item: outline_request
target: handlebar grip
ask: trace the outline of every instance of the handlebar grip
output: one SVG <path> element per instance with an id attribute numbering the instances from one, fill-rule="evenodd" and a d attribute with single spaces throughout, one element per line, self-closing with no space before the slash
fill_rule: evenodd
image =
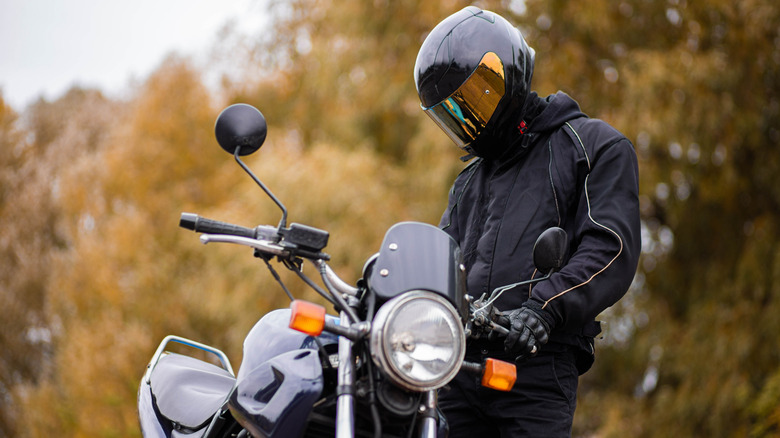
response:
<path id="1" fill-rule="evenodd" d="M 196 214 L 190 213 L 182 213 L 179 224 L 180 227 L 201 233 L 214 234 L 222 234 L 239 236 L 252 238 L 256 237 L 255 229 L 245 227 L 224 222 L 201 217 Z"/>

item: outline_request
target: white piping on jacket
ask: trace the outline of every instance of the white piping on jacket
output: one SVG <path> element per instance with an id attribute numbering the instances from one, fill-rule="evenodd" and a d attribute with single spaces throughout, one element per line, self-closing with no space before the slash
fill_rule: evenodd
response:
<path id="1" fill-rule="evenodd" d="M 557 194 L 555 187 L 552 173 L 553 155 L 551 145 L 551 138 L 548 142 L 548 150 L 550 158 L 548 165 L 548 173 L 550 180 L 551 187 L 553 192 L 556 209 L 557 214 L 558 218 L 557 226 L 561 227 L 561 216 L 560 211 Z"/>
<path id="2" fill-rule="evenodd" d="M 544 302 L 542 308 L 544 308 L 553 300 L 573 290 L 589 283 L 598 275 L 611 266 L 618 257 L 622 254 L 623 248 L 623 242 L 618 233 L 606 226 L 599 223 L 592 217 L 590 199 L 588 191 L 588 180 L 590 175 L 588 174 L 585 179 L 584 188 L 588 210 L 588 216 L 591 221 L 598 226 L 610 232 L 618 239 L 620 246 L 619 250 L 615 257 L 605 266 L 600 270 L 595 273 L 585 281 L 561 292 L 555 295 Z M 567 121 L 566 124 L 571 130 L 577 138 L 583 151 L 587 161 L 589 173 L 591 169 L 591 164 L 585 147 L 579 135 Z"/>

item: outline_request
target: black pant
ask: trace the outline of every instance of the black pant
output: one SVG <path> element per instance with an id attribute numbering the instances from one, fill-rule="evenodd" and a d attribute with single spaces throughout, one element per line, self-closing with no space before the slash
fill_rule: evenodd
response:
<path id="1" fill-rule="evenodd" d="M 449 437 L 502 437 L 570 437 L 573 418 L 576 406 L 576 396 L 578 381 L 574 348 L 559 346 L 542 350 L 539 354 L 517 366 L 517 380 L 511 392 L 503 392 L 482 387 L 478 378 L 473 375 L 461 373 L 446 387 L 439 391 L 439 405 L 449 424 Z M 484 350 L 467 354 L 467 360 L 478 361 L 485 357 L 499 357 L 503 352 L 492 354 Z"/>

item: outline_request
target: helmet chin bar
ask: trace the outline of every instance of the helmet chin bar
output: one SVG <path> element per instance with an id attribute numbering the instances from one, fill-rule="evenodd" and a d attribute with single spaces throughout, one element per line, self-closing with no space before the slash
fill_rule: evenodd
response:
<path id="1" fill-rule="evenodd" d="M 507 148 L 506 144 L 502 141 L 488 132 L 485 132 L 467 146 L 469 149 L 463 148 L 472 155 L 482 158 L 490 160 L 499 158 L 506 152 Z"/>

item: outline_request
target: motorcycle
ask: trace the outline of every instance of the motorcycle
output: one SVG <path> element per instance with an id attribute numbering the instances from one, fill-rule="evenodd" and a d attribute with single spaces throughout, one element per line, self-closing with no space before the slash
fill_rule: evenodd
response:
<path id="1" fill-rule="evenodd" d="M 217 141 L 282 211 L 281 223 L 250 228 L 201 217 L 191 213 L 181 213 L 180 226 L 200 234 L 202 244 L 227 243 L 251 247 L 292 301 L 290 308 L 273 310 L 261 318 L 244 339 L 242 363 L 236 375 L 226 354 L 213 347 L 178 336 L 166 336 L 154 353 L 141 382 L 138 395 L 139 420 L 144 437 L 308 437 L 331 436 L 350 438 L 357 436 L 434 438 L 447 436 L 447 423 L 437 407 L 437 392 L 461 371 L 473 373 L 485 387 L 508 392 L 515 382 L 515 364 L 492 359 L 475 364 L 464 360 L 467 339 L 508 333 L 498 322 L 502 313 L 492 304 L 505 290 L 544 280 L 562 265 L 566 239 L 563 230 L 555 228 L 543 232 L 534 247 L 534 263 L 546 276 L 498 288 L 490 295 L 474 299 L 465 291 L 465 269 L 458 244 L 446 233 L 432 225 L 405 221 L 389 228 L 378 253 L 369 258 L 355 287 L 340 279 L 327 263 L 331 257 L 323 251 L 329 240 L 329 232 L 297 223 L 287 224 L 287 209 L 240 159 L 260 149 L 268 133 L 265 118 L 255 107 L 238 103 L 223 110 L 214 125 Z M 329 315 L 324 306 L 294 298 L 270 262 L 274 261 L 289 269 L 330 304 L 338 315 Z M 177 343 L 212 354 L 222 366 L 168 350 Z M 302 272 L 304 263 L 312 264 L 321 277 L 322 287 Z"/>

